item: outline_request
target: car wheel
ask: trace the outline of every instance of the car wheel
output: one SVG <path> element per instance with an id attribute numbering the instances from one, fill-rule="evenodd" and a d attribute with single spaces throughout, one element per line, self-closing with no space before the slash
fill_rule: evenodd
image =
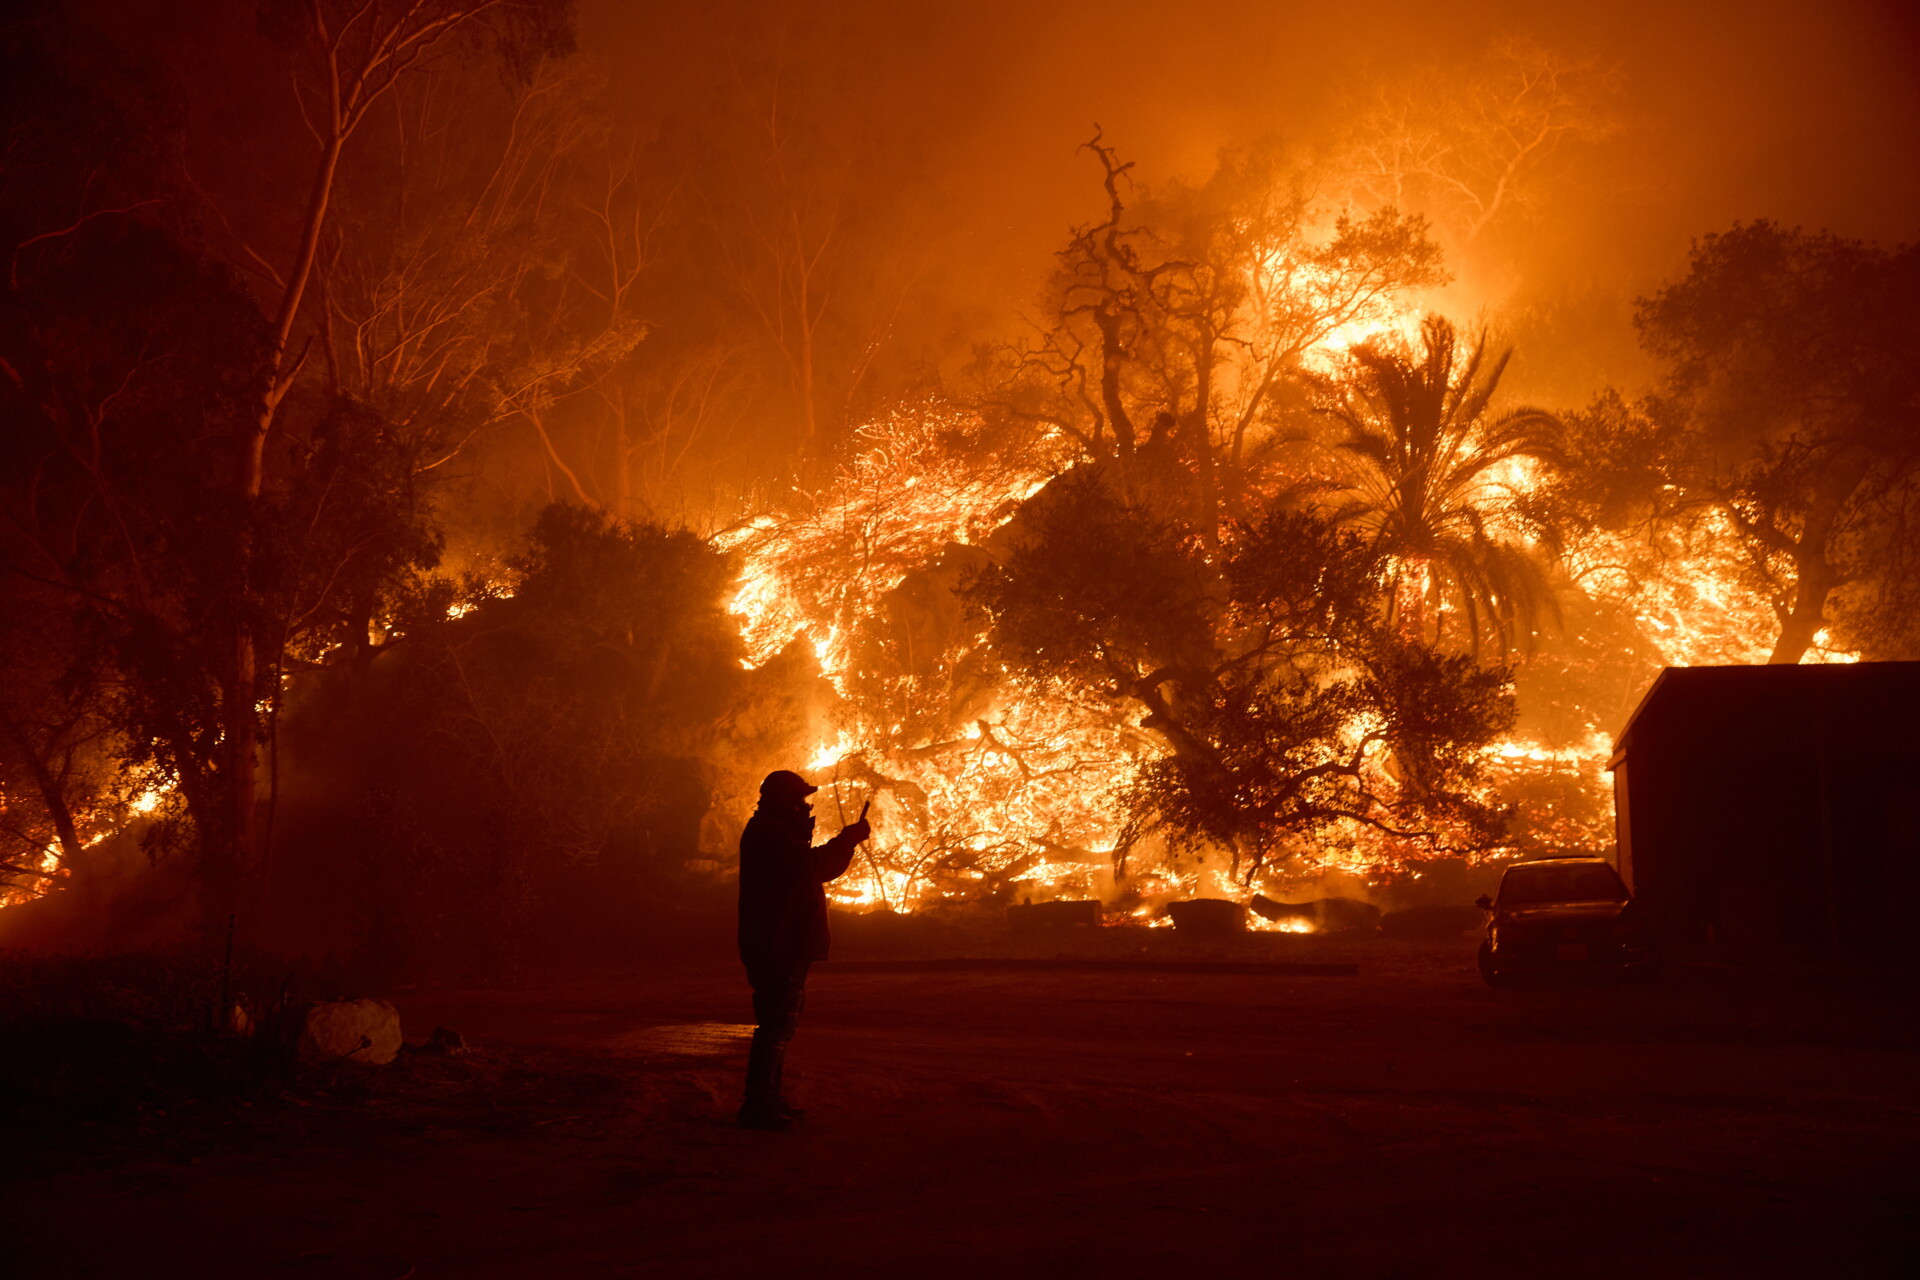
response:
<path id="1" fill-rule="evenodd" d="M 1510 985 L 1510 978 L 1495 967 L 1490 943 L 1483 941 L 1480 945 L 1477 960 L 1479 972 L 1488 987 L 1500 988 Z"/>

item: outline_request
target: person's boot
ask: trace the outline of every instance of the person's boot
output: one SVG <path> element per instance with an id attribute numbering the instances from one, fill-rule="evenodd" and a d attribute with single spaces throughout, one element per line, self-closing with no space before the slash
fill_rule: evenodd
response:
<path id="1" fill-rule="evenodd" d="M 776 1112 L 795 1125 L 805 1120 L 806 1111 L 792 1105 L 785 1099 L 783 1086 L 784 1060 L 787 1044 L 783 1041 L 776 1044 L 773 1054 L 772 1067 L 771 1103 Z"/>
<path id="2" fill-rule="evenodd" d="M 744 1098 L 736 1120 L 741 1127 L 766 1131 L 785 1131 L 793 1128 L 793 1121 L 784 1112 L 778 1102 L 776 1082 L 782 1047 L 777 1040 L 761 1031 L 756 1031 L 751 1041 Z"/>

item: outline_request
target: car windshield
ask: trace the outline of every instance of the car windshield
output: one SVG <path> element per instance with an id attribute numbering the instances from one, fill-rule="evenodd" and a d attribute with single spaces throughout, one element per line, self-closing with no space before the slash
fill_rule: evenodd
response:
<path id="1" fill-rule="evenodd" d="M 1521 867 L 1510 868 L 1501 884 L 1499 899 L 1500 905 L 1524 905 L 1567 902 L 1624 901 L 1627 897 L 1624 887 L 1612 868 L 1604 864 Z"/>

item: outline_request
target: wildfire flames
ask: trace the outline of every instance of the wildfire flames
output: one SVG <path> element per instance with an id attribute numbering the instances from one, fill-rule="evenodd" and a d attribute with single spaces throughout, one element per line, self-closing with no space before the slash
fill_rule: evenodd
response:
<path id="1" fill-rule="evenodd" d="M 831 894 L 845 908 L 909 911 L 994 894 L 1028 898 L 1124 898 L 1117 919 L 1159 928 L 1172 924 L 1158 906 L 1177 896 L 1246 897 L 1251 888 L 1217 866 L 1150 857 L 1131 865 L 1123 893 L 1112 864 L 1122 822 L 1118 794 L 1141 764 L 1164 754 L 1163 743 L 1113 708 L 1035 695 L 994 671 L 972 672 L 977 685 L 958 699 L 875 662 L 875 621 L 916 608 L 911 593 L 946 594 L 992 555 L 995 538 L 1024 502 L 1065 469 L 1074 457 L 1067 441 L 1046 438 L 1013 458 L 975 447 L 984 425 L 973 411 L 935 400 L 896 411 L 858 430 L 849 459 L 823 493 L 802 496 L 786 514 L 763 514 L 717 540 L 742 566 L 731 604 L 753 668 L 802 643 L 838 696 L 805 765 L 824 790 L 818 807 L 831 823 L 850 820 L 849 807 L 871 797 L 875 837 Z M 1568 577 L 1592 599 L 1626 602 L 1668 665 L 1764 661 L 1772 617 L 1742 580 L 1731 530 L 1716 516 L 1692 545 L 1670 549 L 1658 572 L 1648 572 L 1645 550 L 1600 531 L 1566 551 Z M 1500 788 L 1557 783 L 1559 799 L 1536 800 L 1528 818 L 1540 836 L 1564 848 L 1604 848 L 1610 836 L 1606 733 L 1592 725 L 1571 745 L 1512 737 L 1489 748 L 1487 763 Z M 1324 373 L 1359 342 L 1403 339 L 1417 327 L 1417 313 L 1405 299 L 1360 307 L 1303 355 L 1301 365 Z M 1325 841 L 1305 876 L 1341 871 L 1366 881 L 1407 872 L 1421 853 L 1407 844 L 1358 833 Z M 970 652 L 985 638 L 981 626 L 948 603 L 929 632 L 925 615 L 904 628 L 905 641 Z M 1521 457 L 1488 472 L 1484 486 L 1510 498 L 1538 484 L 1534 463 Z M 1330 282 L 1275 258 L 1259 294 L 1286 287 L 1328 290 Z M 123 807 L 123 822 L 152 814 L 169 788 L 148 785 Z M 59 879 L 59 848 L 48 847 L 38 868 L 42 884 L 14 889 L 16 901 Z M 1310 934 L 1311 920 L 1250 917 L 1251 929 Z M 1850 661 L 1858 656 L 1827 651 L 1823 632 L 1811 661 Z M 95 824 L 89 847 L 112 834 L 113 825 Z M 1416 572 L 1408 591 L 1426 593 Z"/>
<path id="2" fill-rule="evenodd" d="M 873 792 L 875 837 L 852 873 L 831 888 L 844 905 L 910 910 L 937 901 L 970 897 L 992 886 L 1029 885 L 1043 898 L 1090 891 L 1111 858 L 1119 822 L 1109 797 L 1152 745 L 1139 729 L 1066 703 L 1018 697 L 1003 685 L 990 689 L 957 731 L 927 732 L 931 697 L 911 680 L 862 669 L 855 649 L 862 619 L 880 615 L 911 572 L 947 560 L 955 574 L 1051 475 L 1044 457 L 1029 466 L 982 467 L 952 446 L 979 431 L 977 418 L 950 406 L 931 404 L 868 426 L 859 434 L 860 450 L 829 492 L 789 519 L 761 518 L 724 541 L 743 556 L 742 582 L 732 604 L 755 665 L 799 640 L 807 643 L 842 702 L 808 764 L 843 816 L 846 805 Z M 956 616 L 942 641 L 957 648 L 979 643 Z"/>
<path id="3" fill-rule="evenodd" d="M 922 689 L 862 665 L 871 621 L 886 619 L 911 576 L 930 571 L 944 585 L 991 553 L 996 531 L 1060 469 L 1064 454 L 1043 454 L 1023 466 L 985 466 L 964 448 L 981 424 L 963 409 L 933 402 L 864 427 L 852 457 L 826 492 L 806 497 L 796 515 L 762 517 L 724 539 L 743 564 L 733 606 L 755 666 L 797 643 L 806 644 L 840 699 L 807 764 L 824 788 L 820 810 L 835 821 L 871 793 L 875 837 L 850 874 L 830 889 L 843 906 L 908 911 L 997 891 L 1035 899 L 1117 897 L 1112 862 L 1121 823 L 1117 794 L 1136 768 L 1165 751 L 1158 740 L 1110 709 L 1037 696 L 989 673 L 957 731 L 942 721 L 937 705 L 951 691 Z M 1635 594 L 1641 618 L 1678 663 L 1751 656 L 1760 644 L 1759 610 L 1710 549 L 1662 576 L 1657 589 Z M 1488 752 L 1493 775 L 1503 781 L 1552 779 L 1604 801 L 1610 739 L 1595 725 L 1577 743 L 1557 746 L 1518 737 L 1499 742 Z M 1130 868 L 1129 890 L 1155 903 L 1181 896 L 1245 897 L 1249 887 L 1211 867 L 1150 860 Z M 1327 843 L 1313 872 L 1344 871 L 1368 880 L 1402 870 L 1418 853 L 1400 842 L 1357 836 Z M 1610 833 L 1610 805 L 1590 802 L 1581 815 L 1559 816 L 1544 805 L 1530 817 L 1564 847 L 1604 848 Z M 1310 356 L 1325 367 L 1351 344 L 1411 329 L 1409 312 L 1379 308 L 1333 332 Z M 1520 459 L 1489 476 L 1488 485 L 1521 492 L 1535 482 L 1531 466 Z M 955 615 L 935 641 L 966 652 L 985 637 Z M 1253 920 L 1256 930 L 1312 932 L 1307 919 Z M 1119 917 L 1153 925 L 1169 924 L 1150 904 Z M 1594 545 L 1575 566 L 1601 563 L 1613 549 Z"/>
<path id="4" fill-rule="evenodd" d="M 814 730 L 803 765 L 824 788 L 819 809 L 834 822 L 871 797 L 875 837 L 832 892 L 843 906 L 905 911 L 984 898 L 1100 898 L 1121 918 L 1162 928 L 1166 900 L 1200 895 L 1244 900 L 1256 886 L 1206 858 L 1178 857 L 1149 840 L 1116 869 L 1126 786 L 1169 749 L 1134 709 L 1028 688 L 986 657 L 987 624 L 964 603 L 967 581 L 1004 557 L 1008 525 L 1032 497 L 1086 456 L 1090 438 L 1055 424 L 1007 446 L 981 412 L 936 398 L 902 406 L 855 431 L 831 482 L 716 538 L 740 565 L 731 605 L 752 669 L 796 650 L 811 659 L 835 696 Z M 1741 536 L 1726 513 L 1707 512 L 1659 547 L 1627 534 L 1590 529 L 1549 553 L 1515 512 L 1544 485 L 1539 461 L 1520 449 L 1480 474 L 1467 498 L 1478 535 L 1553 565 L 1557 593 L 1628 618 L 1654 652 L 1639 655 L 1649 665 L 1764 662 L 1779 619 L 1742 562 Z M 1327 386 L 1354 368 L 1353 352 L 1416 343 L 1437 271 L 1389 287 L 1363 270 L 1347 279 L 1336 255 L 1308 246 L 1296 222 L 1272 251 L 1256 250 L 1238 308 L 1274 320 L 1268 342 L 1226 343 L 1218 394 L 1248 404 L 1232 434 L 1235 467 L 1248 431 L 1270 430 L 1253 410 L 1280 380 Z M 1519 808 L 1533 840 L 1562 849 L 1602 850 L 1611 838 L 1607 725 L 1561 721 L 1551 733 L 1530 728 L 1485 749 L 1486 800 Z M 1336 872 L 1367 882 L 1416 873 L 1424 849 L 1411 840 L 1358 829 L 1321 835 L 1311 857 L 1290 864 L 1297 881 Z M 1406 555 L 1394 563 L 1389 605 L 1436 633 L 1475 627 L 1446 596 L 1435 561 Z M 81 844 L 89 847 L 157 809 L 171 788 L 163 782 L 124 788 L 110 809 L 83 818 Z M 63 876 L 57 844 L 46 851 L 0 902 L 33 896 Z M 1354 719 L 1344 736 L 1385 791 L 1395 787 L 1384 749 L 1366 756 L 1369 725 Z M 1124 261 L 1117 180 L 1128 169 L 1095 141 L 1115 204 L 1106 249 Z M 1311 461 L 1279 478 L 1308 487 L 1332 483 Z M 1853 661 L 1860 655 L 1831 649 L 1820 631 L 1808 661 Z M 1251 924 L 1265 931 L 1312 932 L 1311 921 L 1293 917 Z M 446 608 L 454 620 L 476 607 L 467 599 Z M 1456 374 L 1477 358 L 1452 349 Z"/>
<path id="5" fill-rule="evenodd" d="M 834 820 L 871 793 L 875 836 L 854 871 L 831 889 L 843 906 L 908 911 L 996 892 L 1024 898 L 1122 898 L 1120 919 L 1163 927 L 1157 904 L 1184 895 L 1245 898 L 1251 887 L 1216 866 L 1136 855 L 1124 887 L 1116 884 L 1113 857 L 1121 826 L 1118 793 L 1139 766 L 1165 752 L 1162 742 L 1111 709 L 1033 694 L 997 672 L 978 672 L 957 729 L 949 715 L 953 690 L 920 688 L 912 678 L 889 676 L 872 661 L 875 630 L 913 602 L 902 594 L 951 586 L 993 554 L 997 531 L 1071 459 L 1062 441 L 1050 441 L 1018 463 L 991 462 L 971 445 L 982 425 L 968 410 L 934 401 L 867 425 L 834 482 L 784 517 L 763 516 L 723 540 L 741 559 L 740 585 L 732 605 L 756 666 L 796 643 L 806 644 L 840 699 L 808 762 Z M 1764 661 L 1772 616 L 1740 576 L 1735 539 L 1722 517 L 1655 565 L 1621 537 L 1597 531 L 1564 553 L 1571 590 L 1629 610 L 1666 665 Z M 1485 758 L 1496 795 L 1522 795 L 1534 837 L 1561 849 L 1602 850 L 1611 839 L 1607 732 L 1591 722 L 1568 740 L 1546 742 L 1522 734 L 1494 743 Z M 1350 313 L 1300 358 L 1303 368 L 1336 370 L 1344 352 L 1365 341 L 1406 341 L 1420 319 L 1410 299 L 1379 299 Z M 1408 843 L 1359 832 L 1323 842 L 1309 876 L 1338 870 L 1366 881 L 1412 873 L 1423 852 Z M 1488 470 L 1480 485 L 1496 514 L 1540 484 L 1536 462 L 1519 456 Z M 1274 256 L 1253 295 L 1263 299 L 1285 288 L 1331 291 L 1337 284 Z M 914 637 L 962 653 L 979 647 L 981 626 L 950 610 L 940 631 Z M 1310 920 L 1254 918 L 1252 928 L 1310 933 Z M 1492 516 L 1494 536 L 1526 544 L 1528 532 Z M 1407 590 L 1425 596 L 1421 566 L 1409 566 Z M 1821 649 L 1811 660 L 1849 660 Z"/>
<path id="6" fill-rule="evenodd" d="M 949 591 L 991 556 L 997 531 L 1073 459 L 1066 441 L 1044 440 L 1010 460 L 975 447 L 984 425 L 970 409 L 928 400 L 859 429 L 851 455 L 824 492 L 802 496 L 785 515 L 764 514 L 716 539 L 742 566 L 731 604 L 753 668 L 802 644 L 838 697 L 804 765 L 824 789 L 817 807 L 832 824 L 850 820 L 849 808 L 871 796 L 875 837 L 831 893 L 843 907 L 906 912 L 995 894 L 1026 898 L 1124 898 L 1117 919 L 1159 928 L 1172 924 L 1159 905 L 1178 896 L 1245 898 L 1251 889 L 1218 866 L 1150 857 L 1131 865 L 1123 894 L 1112 866 L 1122 820 L 1118 794 L 1139 766 L 1166 751 L 1161 741 L 1112 709 L 1024 691 L 997 671 L 979 672 L 956 725 L 951 690 L 928 689 L 874 661 L 873 622 L 916 605 L 902 590 Z M 1568 574 L 1593 598 L 1629 601 L 1635 617 L 1670 664 L 1764 661 L 1770 616 L 1740 579 L 1729 529 L 1709 527 L 1696 545 L 1678 550 L 1659 573 L 1644 573 L 1644 552 L 1600 532 L 1568 551 Z M 1500 787 L 1558 782 L 1561 799 L 1536 800 L 1528 817 L 1541 836 L 1564 848 L 1603 848 L 1610 837 L 1608 735 L 1591 725 L 1577 741 L 1558 746 L 1515 736 L 1492 745 L 1487 762 Z M 1366 881 L 1406 872 L 1421 852 L 1403 843 L 1357 833 L 1323 842 L 1307 876 L 1339 871 Z M 1409 306 L 1375 303 L 1339 325 L 1303 357 L 1303 365 L 1327 371 L 1356 343 L 1410 334 L 1418 319 Z M 985 633 L 949 603 L 937 632 L 907 627 L 908 639 L 963 652 L 978 648 Z M 1538 483 L 1532 461 L 1517 458 L 1489 472 L 1485 484 L 1508 498 Z M 1249 928 L 1266 932 L 1311 933 L 1310 919 L 1249 917 Z M 149 785 L 124 807 L 127 821 L 153 813 L 168 789 Z M 45 887 L 60 876 L 58 847 L 48 847 L 39 867 Z M 1821 648 L 1811 660 L 1852 660 Z M 102 825 L 85 843 L 95 845 L 114 830 Z M 473 605 L 457 602 L 448 613 L 457 619 Z"/>
<path id="7" fill-rule="evenodd" d="M 93 849 L 124 829 L 128 823 L 151 817 L 174 791 L 171 783 L 147 783 L 138 787 L 122 806 L 88 816 L 79 839 L 81 849 Z M 67 874 L 60 846 L 56 843 L 46 846 L 32 870 L 37 873 L 29 883 L 0 887 L 0 908 L 38 897 L 59 883 Z M 0 793 L 0 818 L 6 813 L 6 797 Z"/>

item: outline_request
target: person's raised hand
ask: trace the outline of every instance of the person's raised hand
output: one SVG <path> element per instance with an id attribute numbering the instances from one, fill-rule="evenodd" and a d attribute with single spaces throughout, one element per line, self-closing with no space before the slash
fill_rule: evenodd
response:
<path id="1" fill-rule="evenodd" d="M 846 830 L 853 833 L 856 843 L 864 843 L 871 836 L 871 827 L 867 820 L 867 815 L 873 802 L 870 795 L 863 804 L 855 823 L 849 825 Z"/>

